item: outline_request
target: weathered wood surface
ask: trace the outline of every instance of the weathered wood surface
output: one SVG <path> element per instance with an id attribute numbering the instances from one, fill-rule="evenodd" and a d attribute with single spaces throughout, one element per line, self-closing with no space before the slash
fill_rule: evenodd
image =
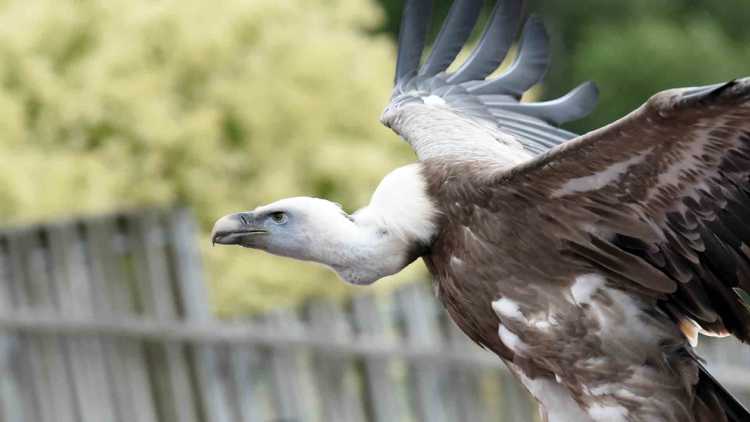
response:
<path id="1" fill-rule="evenodd" d="M 135 213 L 0 231 L 0 422 L 161 421 L 209 422 L 286 421 L 310 422 L 473 421 L 537 421 L 534 404 L 496 359 L 473 344 L 460 333 L 433 299 L 427 285 L 419 283 L 402 288 L 392 295 L 359 295 L 342 304 L 317 299 L 297 309 L 282 309 L 263 315 L 222 322 L 212 316 L 200 261 L 193 218 L 184 210 Z M 711 341 L 701 348 L 712 370 L 735 391 L 750 391 L 750 354 L 745 347 L 725 342 Z"/>

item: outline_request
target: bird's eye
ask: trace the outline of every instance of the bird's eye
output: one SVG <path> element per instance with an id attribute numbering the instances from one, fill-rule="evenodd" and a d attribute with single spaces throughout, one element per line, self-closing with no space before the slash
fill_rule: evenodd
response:
<path id="1" fill-rule="evenodd" d="M 285 213 L 281 212 L 275 212 L 270 215 L 273 222 L 278 224 L 282 224 L 286 222 L 287 221 L 287 217 Z"/>

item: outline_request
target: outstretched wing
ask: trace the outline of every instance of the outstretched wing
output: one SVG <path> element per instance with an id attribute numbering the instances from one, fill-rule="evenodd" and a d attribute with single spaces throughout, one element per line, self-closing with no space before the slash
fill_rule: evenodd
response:
<path id="1" fill-rule="evenodd" d="M 470 56 L 454 73 L 446 72 L 468 39 L 477 21 L 483 2 L 479 0 L 455 0 L 426 60 L 420 66 L 431 9 L 431 0 L 407 0 L 401 25 L 394 92 L 382 120 L 411 143 L 421 158 L 431 158 L 435 154 L 419 151 L 430 147 L 417 138 L 430 138 L 430 132 L 415 131 L 408 125 L 431 128 L 441 125 L 431 124 L 430 119 L 440 120 L 468 138 L 477 127 L 502 142 L 515 143 L 532 157 L 572 138 L 576 135 L 556 126 L 583 117 L 592 111 L 597 99 L 597 91 L 594 83 L 585 83 L 561 98 L 552 101 L 522 104 L 521 97 L 528 89 L 542 81 L 549 64 L 549 45 L 547 33 L 540 19 L 532 15 L 523 26 L 517 57 L 504 73 L 494 79 L 485 79 L 497 69 L 508 53 L 517 35 L 521 20 L 522 0 L 498 0 L 480 40 Z M 445 137 L 428 142 L 460 143 L 464 141 L 458 137 Z M 441 153 L 453 149 L 465 149 L 466 145 L 443 145 L 438 149 Z"/>
<path id="2" fill-rule="evenodd" d="M 750 341 L 750 309 L 743 304 L 740 291 L 750 292 L 750 82 L 750 78 L 708 87 L 671 90 L 656 95 L 638 110 L 615 123 L 571 141 L 518 167 L 498 173 L 494 185 L 498 194 L 492 199 L 518 217 L 532 213 L 543 223 L 533 231 L 556 245 L 563 254 L 602 273 L 626 290 L 636 290 L 654 297 L 680 322 L 684 332 L 691 336 L 691 325 L 713 334 L 733 334 L 745 342 Z"/>

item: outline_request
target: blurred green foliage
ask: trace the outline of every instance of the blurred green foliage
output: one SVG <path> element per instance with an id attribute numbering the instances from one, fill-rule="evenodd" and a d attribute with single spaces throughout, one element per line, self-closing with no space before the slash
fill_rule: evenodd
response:
<path id="1" fill-rule="evenodd" d="M 204 231 L 202 239 L 215 301 L 222 312 L 276 305 L 315 293 L 341 293 L 346 288 L 330 271 L 238 248 L 209 248 L 207 233 L 215 219 L 224 214 L 247 209 L 288 196 L 305 195 L 326 196 L 351 208 L 366 204 L 372 191 L 386 171 L 410 161 L 413 153 L 377 120 L 391 93 L 393 44 L 387 36 L 372 36 L 367 29 L 378 25 L 382 15 L 376 4 L 365 0 L 225 0 L 220 5 L 200 0 L 102 0 L 94 1 L 52 0 L 0 0 L 0 214 L 4 223 L 56 218 L 77 213 L 94 213 L 124 208 L 182 203 L 195 208 Z"/>
<path id="2" fill-rule="evenodd" d="M 390 95 L 395 40 L 402 0 L 225 0 L 219 4 L 198 0 L 0 0 L 0 215 L 6 224 L 136 207 L 182 203 L 195 208 L 205 234 L 202 239 L 217 308 L 223 313 L 276 305 L 314 294 L 341 294 L 349 289 L 326 269 L 237 248 L 209 248 L 206 233 L 218 216 L 293 195 L 323 196 L 344 204 L 349 211 L 365 204 L 383 174 L 414 159 L 408 147 L 378 123 L 378 117 Z M 570 127 L 579 131 L 599 127 L 635 108 L 652 94 L 666 88 L 717 82 L 750 73 L 750 9 L 744 0 L 637 0 L 625 2 L 594 0 L 534 1 L 528 9 L 542 13 L 553 37 L 553 64 L 542 96 L 560 95 L 584 80 L 597 80 L 603 95 L 596 114 Z M 450 2 L 441 0 L 436 15 L 445 15 Z"/>
<path id="3" fill-rule="evenodd" d="M 625 2 L 593 0 L 578 0 L 570 2 L 553 2 L 536 0 L 533 7 L 542 12 L 554 36 L 555 52 L 553 65 L 546 86 L 547 96 L 559 95 L 584 80 L 593 80 L 598 83 L 601 93 L 600 105 L 592 116 L 570 127 L 580 132 L 600 127 L 632 111 L 655 93 L 670 88 L 710 84 L 750 75 L 750 6 L 746 0 L 633 0 Z"/>

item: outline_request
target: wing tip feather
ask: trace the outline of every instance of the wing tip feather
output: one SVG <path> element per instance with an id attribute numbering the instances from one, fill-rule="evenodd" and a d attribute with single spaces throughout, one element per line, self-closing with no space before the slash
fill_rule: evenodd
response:
<path id="1" fill-rule="evenodd" d="M 506 56 L 516 36 L 521 19 L 521 13 L 523 0 L 498 0 L 493 8 L 489 22 L 485 26 L 480 40 L 466 61 L 448 78 L 448 82 L 456 84 L 474 80 L 479 80 L 483 79 L 495 70 Z"/>
<path id="2" fill-rule="evenodd" d="M 395 83 L 398 87 L 413 77 L 418 71 L 428 29 L 433 0 L 406 0 L 404 4 L 399 32 L 397 54 L 395 77 Z"/>
<path id="3" fill-rule="evenodd" d="M 413 98 L 437 95 L 458 111 L 470 115 L 474 107 L 484 107 L 482 116 L 496 125 L 499 130 L 511 130 L 503 123 L 524 129 L 523 121 L 505 121 L 513 116 L 523 115 L 533 123 L 521 136 L 525 147 L 537 154 L 536 144 L 544 149 L 557 145 L 574 135 L 555 126 L 584 117 L 593 110 L 598 98 L 598 87 L 590 82 L 581 85 L 559 99 L 540 103 L 520 103 L 522 94 L 544 79 L 550 64 L 550 36 L 540 15 L 532 14 L 523 19 L 526 1 L 522 0 L 498 0 L 494 6 L 489 21 L 482 30 L 481 38 L 467 60 L 451 73 L 444 72 L 463 47 L 474 28 L 484 0 L 455 0 L 434 43 L 432 51 L 422 63 L 422 58 L 430 18 L 424 15 L 432 10 L 433 0 L 406 0 L 399 37 L 395 84 L 391 103 L 386 110 L 395 110 L 407 102 L 407 97 Z M 518 53 L 510 66 L 498 78 L 484 79 L 498 68 L 506 57 L 513 42 L 518 42 Z M 492 115 L 496 111 L 503 112 L 500 117 Z M 545 125 L 554 130 L 544 130 Z"/>
<path id="4" fill-rule="evenodd" d="M 420 75 L 433 76 L 445 70 L 453 62 L 460 51 L 465 45 L 478 20 L 484 0 L 455 0 L 451 6 L 448 15 L 444 21 L 437 37 L 434 42 L 432 51 L 426 62 L 419 71 Z"/>

